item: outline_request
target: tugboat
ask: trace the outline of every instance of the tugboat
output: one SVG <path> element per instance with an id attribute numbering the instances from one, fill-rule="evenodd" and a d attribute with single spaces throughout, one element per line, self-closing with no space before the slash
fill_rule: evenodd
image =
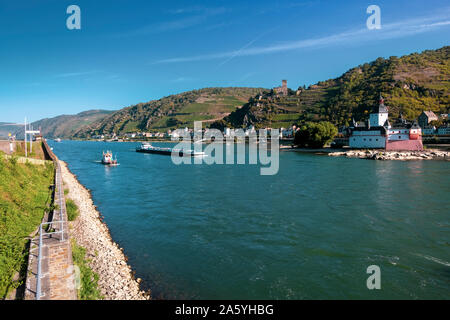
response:
<path id="1" fill-rule="evenodd" d="M 111 151 L 105 151 L 107 152 L 103 152 L 102 159 L 101 163 L 105 165 L 114 166 L 118 165 L 117 158 L 115 159 L 113 159 L 113 155 Z"/>
<path id="2" fill-rule="evenodd" d="M 171 148 L 164 148 L 152 146 L 150 143 L 143 143 L 138 147 L 136 148 L 136 152 L 143 153 L 149 153 L 167 155 L 171 155 L 174 153 L 181 157 L 185 156 L 188 157 L 204 156 L 206 154 L 203 152 L 196 152 L 192 150 L 177 149 Z"/>

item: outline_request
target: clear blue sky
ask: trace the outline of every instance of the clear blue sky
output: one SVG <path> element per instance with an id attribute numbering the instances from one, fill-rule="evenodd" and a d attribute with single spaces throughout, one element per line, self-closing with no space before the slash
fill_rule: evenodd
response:
<path id="1" fill-rule="evenodd" d="M 228 86 L 275 87 L 284 79 L 288 79 L 288 87 L 295 88 L 338 76 L 350 68 L 383 56 L 401 55 L 449 45 L 450 33 L 450 4 L 447 0 L 353 1 L 288 1 L 264 0 L 252 1 L 216 0 L 202 1 L 70 0 L 0 0 L 0 122 L 22 122 L 26 115 L 31 121 L 62 114 L 72 114 L 91 109 L 116 109 L 176 93 L 205 87 Z M 67 30 L 66 25 L 66 7 L 76 3 L 81 9 L 81 30 Z M 376 3 L 381 9 L 381 30 L 366 29 L 367 7 Z"/>

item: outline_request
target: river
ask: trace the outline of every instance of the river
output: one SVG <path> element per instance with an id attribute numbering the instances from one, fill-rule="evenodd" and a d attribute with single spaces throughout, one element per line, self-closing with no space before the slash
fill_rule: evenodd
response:
<path id="1" fill-rule="evenodd" d="M 65 141 L 58 143 L 50 141 L 56 155 L 66 163 L 82 184 L 91 191 L 93 199 L 109 228 L 113 239 L 123 248 L 137 277 L 142 278 L 144 287 L 152 290 L 154 298 L 173 299 L 450 299 L 450 161 L 380 161 L 340 158 L 294 152 L 280 152 L 280 167 L 277 175 L 261 177 L 259 165 L 175 165 L 168 156 L 135 153 L 136 143 L 118 143 Z M 367 267 L 375 264 L 381 269 L 381 290 L 369 290 L 366 285 Z M 119 167 L 106 167 L 98 163 L 103 150 L 112 150 L 120 162 Z"/>

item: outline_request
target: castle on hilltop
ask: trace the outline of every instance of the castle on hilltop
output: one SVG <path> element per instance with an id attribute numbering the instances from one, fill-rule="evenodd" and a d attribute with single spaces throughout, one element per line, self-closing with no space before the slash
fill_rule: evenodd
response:
<path id="1" fill-rule="evenodd" d="M 284 96 L 287 96 L 288 94 L 287 80 L 282 80 L 282 86 L 274 88 L 273 90 L 278 94 L 280 94 Z"/>

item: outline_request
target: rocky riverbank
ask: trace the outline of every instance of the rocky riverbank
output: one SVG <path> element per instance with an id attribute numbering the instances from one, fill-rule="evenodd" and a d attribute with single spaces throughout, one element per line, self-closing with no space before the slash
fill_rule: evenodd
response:
<path id="1" fill-rule="evenodd" d="M 351 158 L 371 159 L 376 160 L 446 160 L 450 160 L 450 152 L 444 151 L 435 150 L 413 151 L 395 151 L 373 150 L 348 150 L 350 151 L 334 152 L 327 154 L 330 156 L 345 156 Z"/>
<path id="2" fill-rule="evenodd" d="M 67 166 L 64 162 L 60 161 L 63 179 L 65 188 L 69 190 L 68 197 L 72 199 L 78 206 L 80 213 L 76 220 L 70 223 L 70 236 L 76 240 L 78 244 L 87 249 L 87 258 L 90 259 L 89 265 L 99 276 L 98 286 L 103 296 L 108 300 L 143 300 L 150 299 L 150 294 L 143 291 L 139 288 L 140 279 L 135 279 L 133 275 L 132 271 L 122 250 L 111 238 L 106 224 L 101 221 L 100 215 L 92 201 L 89 191 L 79 183 L 75 176 L 70 172 Z"/>

